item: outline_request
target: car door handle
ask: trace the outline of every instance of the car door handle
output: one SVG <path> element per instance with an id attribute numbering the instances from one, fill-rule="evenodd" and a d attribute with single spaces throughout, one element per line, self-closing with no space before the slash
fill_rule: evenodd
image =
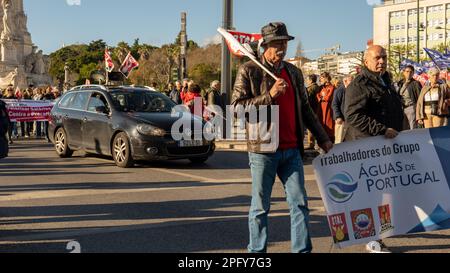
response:
<path id="1" fill-rule="evenodd" d="M 69 116 L 67 115 L 66 115 L 62 118 L 65 120 L 67 120 Z"/>

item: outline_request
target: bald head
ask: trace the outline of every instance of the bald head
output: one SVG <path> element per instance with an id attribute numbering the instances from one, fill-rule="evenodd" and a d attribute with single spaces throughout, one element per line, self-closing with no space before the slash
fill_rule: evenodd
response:
<path id="1" fill-rule="evenodd" d="M 387 56 L 386 51 L 382 46 L 376 45 L 374 45 L 369 47 L 366 51 L 364 55 L 364 63 L 365 65 L 370 71 L 381 74 L 385 72 L 387 68 Z"/>

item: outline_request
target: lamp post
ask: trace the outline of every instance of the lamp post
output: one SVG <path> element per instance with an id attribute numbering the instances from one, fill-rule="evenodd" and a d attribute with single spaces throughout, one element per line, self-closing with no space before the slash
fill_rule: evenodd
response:
<path id="1" fill-rule="evenodd" d="M 416 55 L 417 53 L 416 60 L 418 64 L 420 61 L 420 27 L 420 0 L 417 0 L 417 50 Z"/>
<path id="2" fill-rule="evenodd" d="M 222 41 L 222 56 L 221 79 L 221 87 L 222 93 L 226 93 L 227 103 L 230 103 L 231 97 L 231 88 L 232 83 L 231 72 L 231 56 L 224 38 Z M 233 25 L 233 0 L 223 0 L 223 23 L 222 27 L 226 30 L 232 29 Z"/>

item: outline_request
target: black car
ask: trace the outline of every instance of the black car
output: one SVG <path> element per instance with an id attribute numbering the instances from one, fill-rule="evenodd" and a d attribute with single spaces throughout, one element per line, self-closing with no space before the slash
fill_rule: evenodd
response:
<path id="1" fill-rule="evenodd" d="M 148 161 L 174 159 L 188 159 L 194 163 L 203 163 L 212 155 L 215 149 L 214 140 L 202 134 L 206 124 L 202 119 L 187 113 L 181 113 L 178 117 L 173 115 L 176 104 L 163 94 L 148 89 L 127 86 L 117 87 L 95 86 L 79 86 L 64 94 L 55 105 L 51 112 L 48 130 L 50 140 L 54 143 L 57 154 L 61 157 L 70 157 L 76 149 L 91 153 L 112 156 L 117 166 L 122 167 L 132 167 L 136 160 L 144 160 Z M 174 137 L 171 132 L 175 122 L 180 123 L 180 118 L 185 119 L 183 124 L 190 124 L 189 128 L 180 127 L 177 133 L 180 137 Z"/>

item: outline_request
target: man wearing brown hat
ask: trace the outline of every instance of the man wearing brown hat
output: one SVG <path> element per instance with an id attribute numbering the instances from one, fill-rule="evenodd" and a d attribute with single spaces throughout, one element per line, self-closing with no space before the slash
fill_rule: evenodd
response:
<path id="1" fill-rule="evenodd" d="M 309 212 L 304 182 L 304 173 L 302 160 L 304 132 L 305 127 L 311 131 L 317 139 L 320 147 L 329 152 L 333 145 L 310 107 L 302 73 L 298 68 L 293 65 L 283 61 L 287 50 L 287 43 L 295 38 L 288 34 L 286 27 L 283 23 L 271 23 L 262 28 L 264 54 L 261 57 L 261 63 L 277 76 L 279 80 L 275 80 L 253 62 L 248 62 L 241 66 L 236 79 L 232 100 L 234 106 L 241 105 L 255 107 L 259 111 L 260 107 L 277 105 L 279 112 L 279 121 L 277 126 L 270 126 L 269 130 L 279 129 L 278 133 L 279 145 L 271 149 L 264 145 L 268 141 L 260 139 L 248 141 L 249 158 L 252 176 L 252 200 L 249 217 L 250 242 L 248 246 L 248 252 L 266 252 L 268 235 L 268 216 L 270 209 L 271 193 L 277 175 L 283 183 L 291 213 L 291 230 L 292 252 L 311 252 L 312 248 L 308 225 L 309 217 Z M 249 130 L 252 121 L 247 123 L 247 138 Z"/>

